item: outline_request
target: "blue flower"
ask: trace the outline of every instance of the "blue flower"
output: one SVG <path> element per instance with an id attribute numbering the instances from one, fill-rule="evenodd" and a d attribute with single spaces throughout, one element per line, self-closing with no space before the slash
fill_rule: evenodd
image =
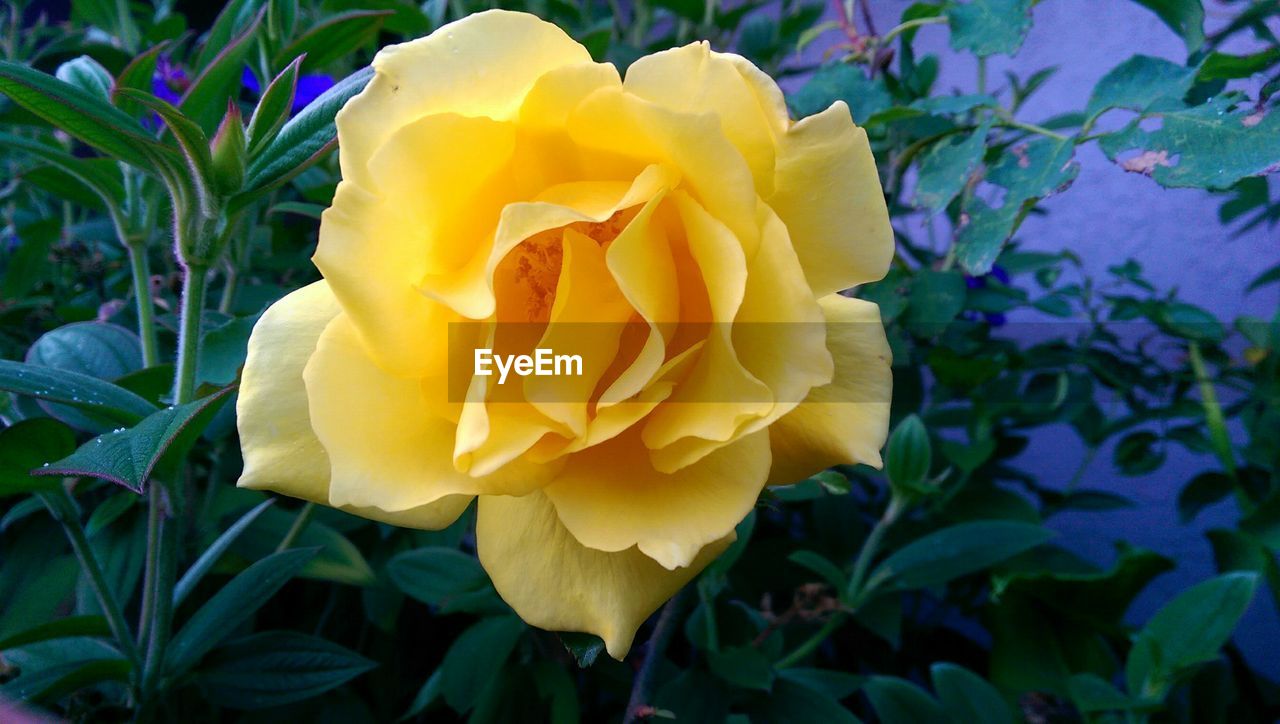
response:
<path id="1" fill-rule="evenodd" d="M 190 81 L 181 67 L 172 63 L 167 56 L 161 55 L 158 59 L 152 78 L 152 91 L 155 96 L 172 104 L 177 104 L 190 85 Z"/>

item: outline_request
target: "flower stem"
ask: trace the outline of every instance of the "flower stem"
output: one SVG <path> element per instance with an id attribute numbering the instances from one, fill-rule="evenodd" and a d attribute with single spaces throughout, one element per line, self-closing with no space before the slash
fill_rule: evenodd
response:
<path id="1" fill-rule="evenodd" d="M 633 724 L 638 720 L 645 709 L 650 698 L 653 679 L 678 624 L 679 615 L 687 589 L 686 587 L 680 590 L 663 608 L 647 646 L 647 650 L 640 669 L 635 676 L 624 719 L 622 724 Z"/>
<path id="2" fill-rule="evenodd" d="M 144 584 L 144 595 L 149 595 L 149 600 L 145 600 L 143 613 L 148 632 L 142 690 L 144 698 L 149 698 L 155 693 L 163 671 L 165 651 L 171 632 L 173 591 L 176 565 L 176 528 L 180 520 L 169 504 L 176 498 L 164 483 L 154 479 L 150 487 L 147 568 Z M 187 265 L 181 304 L 178 348 L 174 387 L 174 404 L 185 404 L 194 398 L 200 338 L 200 327 L 209 270 L 205 266 Z"/>
<path id="3" fill-rule="evenodd" d="M 138 243 L 127 243 L 126 247 L 130 262 L 137 308 L 138 325 L 144 366 L 149 368 L 159 364 L 159 353 L 154 314 L 154 305 L 150 285 L 150 267 L 145 245 Z"/>
<path id="4" fill-rule="evenodd" d="M 942 16 L 919 18 L 907 21 L 888 30 L 880 39 L 881 45 L 886 45 L 900 34 L 908 30 L 928 25 L 946 23 L 946 18 Z"/>
<path id="5" fill-rule="evenodd" d="M 133 666 L 136 673 L 141 667 L 142 661 L 122 612 L 120 605 L 107 583 L 105 576 L 93 552 L 69 494 L 60 487 L 53 491 L 40 493 L 40 498 L 50 513 L 62 526 L 71 544 L 75 554 L 103 611 L 104 616 L 120 650 Z"/>
<path id="6" fill-rule="evenodd" d="M 309 501 L 300 509 L 293 523 L 276 549 L 277 553 L 288 549 L 293 545 L 309 523 L 314 514 L 315 508 L 315 503 Z"/>

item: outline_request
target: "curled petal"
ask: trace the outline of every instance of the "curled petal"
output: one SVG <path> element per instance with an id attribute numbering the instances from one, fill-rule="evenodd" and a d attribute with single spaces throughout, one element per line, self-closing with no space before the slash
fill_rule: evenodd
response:
<path id="1" fill-rule="evenodd" d="M 704 547 L 686 567 L 668 570 L 634 548 L 611 553 L 584 547 L 562 524 L 549 500 L 541 492 L 522 497 L 487 496 L 480 499 L 477 520 L 477 546 L 479 557 L 500 595 L 528 623 L 548 630 L 589 632 L 601 636 L 610 655 L 620 660 L 627 654 L 638 628 L 660 605 L 694 577 L 735 539 L 733 531 Z"/>

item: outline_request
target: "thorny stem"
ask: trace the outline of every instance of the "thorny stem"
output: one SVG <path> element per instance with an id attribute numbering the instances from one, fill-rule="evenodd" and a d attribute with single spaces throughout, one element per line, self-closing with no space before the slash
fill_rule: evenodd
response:
<path id="1" fill-rule="evenodd" d="M 678 624 L 679 614 L 688 587 L 682 589 L 664 606 L 647 645 L 647 649 L 640 669 L 635 676 L 624 719 L 622 724 L 633 724 L 638 721 L 650 698 L 650 691 L 654 676 Z"/>

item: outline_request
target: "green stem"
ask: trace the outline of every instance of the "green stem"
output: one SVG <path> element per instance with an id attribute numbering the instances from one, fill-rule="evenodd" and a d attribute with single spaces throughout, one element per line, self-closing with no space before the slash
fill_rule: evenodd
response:
<path id="1" fill-rule="evenodd" d="M 836 611 L 816 633 L 791 652 L 775 663 L 775 668 L 781 669 L 790 667 L 800 663 L 813 653 L 828 638 L 843 625 L 850 613 L 858 608 L 865 599 L 866 595 L 874 586 L 864 587 L 866 575 L 887 531 L 906 508 L 904 500 L 894 495 L 890 501 L 885 511 L 869 533 L 856 559 L 845 598 L 849 601 L 849 608 Z"/>
<path id="2" fill-rule="evenodd" d="M 880 39 L 881 45 L 887 45 L 897 36 L 906 31 L 920 27 L 933 24 L 942 24 L 947 22 L 946 18 L 942 16 L 934 16 L 936 17 L 917 18 L 903 23 L 887 31 Z"/>
<path id="3" fill-rule="evenodd" d="M 239 277 L 239 269 L 233 264 L 229 264 L 225 276 L 225 282 L 218 307 L 218 311 L 224 314 L 231 314 L 234 304 L 235 295 L 238 287 Z"/>
<path id="4" fill-rule="evenodd" d="M 183 404 L 192 401 L 194 397 L 201 328 L 201 323 L 208 278 L 208 267 L 189 266 L 186 272 L 182 298 L 177 360 L 174 388 L 174 404 Z"/>
<path id="5" fill-rule="evenodd" d="M 154 314 L 154 304 L 150 284 L 150 266 L 145 245 L 131 240 L 125 243 L 130 262 L 137 308 L 138 323 L 144 367 L 152 367 L 159 364 L 159 352 Z"/>
<path id="6" fill-rule="evenodd" d="M 149 606 L 144 607 L 144 616 L 149 620 L 146 658 L 142 688 L 144 697 L 149 700 L 156 691 L 163 672 L 165 652 L 171 632 L 173 591 L 176 565 L 176 531 L 178 516 L 170 508 L 170 492 L 161 481 L 152 480 L 149 499 L 148 564 L 143 590 L 150 594 Z M 200 335 L 200 326 L 209 271 L 205 266 L 189 265 L 186 271 L 181 306 L 178 348 L 174 387 L 174 404 L 185 404 L 194 398 Z"/>
<path id="7" fill-rule="evenodd" d="M 293 523 L 276 549 L 277 553 L 288 549 L 293 545 L 304 530 L 314 515 L 316 504 L 312 502 L 307 502 L 299 511 Z"/>
<path id="8" fill-rule="evenodd" d="M 55 520 L 61 524 L 71 544 L 75 554 L 103 611 L 104 616 L 121 651 L 133 666 L 135 673 L 141 669 L 142 661 L 117 599 L 107 583 L 106 578 L 94 554 L 69 494 L 59 486 L 56 490 L 40 493 L 40 498 Z"/>
<path id="9" fill-rule="evenodd" d="M 986 57 L 979 55 L 977 58 L 977 93 L 981 95 L 986 93 L 987 79 L 987 68 Z"/>
<path id="10" fill-rule="evenodd" d="M 138 629 L 138 644 L 143 647 L 147 646 L 154 617 L 155 588 L 154 584 L 158 569 L 157 547 L 154 542 L 159 540 L 160 528 L 161 506 L 149 501 L 147 528 L 147 538 L 148 544 L 145 557 L 144 579 Z M 157 486 L 153 486 L 151 493 L 152 498 Z"/>
<path id="11" fill-rule="evenodd" d="M 1234 480 L 1237 476 L 1237 467 L 1222 409 L 1198 343 L 1192 341 L 1189 345 L 1189 358 L 1199 389 L 1210 438 L 1215 453 L 1227 472 Z"/>
<path id="12" fill-rule="evenodd" d="M 1068 141 L 1068 137 L 1038 125 L 1022 122 L 1009 117 L 1004 117 L 999 124 L 1005 127 L 1017 129 L 1040 135 L 1062 142 Z"/>

